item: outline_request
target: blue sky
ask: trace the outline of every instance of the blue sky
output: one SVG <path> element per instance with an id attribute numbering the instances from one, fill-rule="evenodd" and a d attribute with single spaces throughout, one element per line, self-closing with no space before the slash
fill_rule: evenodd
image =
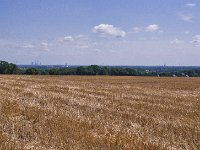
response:
<path id="1" fill-rule="evenodd" d="M 88 65 L 92 64 L 103 65 L 161 65 L 165 64 L 170 65 L 200 65 L 200 0 L 0 0 L 0 60 L 3 60 L 19 64 L 29 64 L 33 61 L 39 61 L 43 64 L 63 64 L 67 63 L 71 65 Z"/>

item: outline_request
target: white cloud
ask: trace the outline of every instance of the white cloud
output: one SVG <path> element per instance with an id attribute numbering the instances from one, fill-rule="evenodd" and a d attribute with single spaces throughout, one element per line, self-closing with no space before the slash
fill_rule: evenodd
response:
<path id="1" fill-rule="evenodd" d="M 74 38 L 71 36 L 65 36 L 63 39 L 64 42 L 70 42 L 74 41 Z"/>
<path id="2" fill-rule="evenodd" d="M 22 45 L 22 48 L 35 48 L 35 45 L 31 44 L 25 44 L 27 45 Z"/>
<path id="3" fill-rule="evenodd" d="M 173 40 L 169 43 L 174 44 L 179 44 L 183 43 L 183 41 L 176 38 L 176 39 Z"/>
<path id="4" fill-rule="evenodd" d="M 185 6 L 190 7 L 195 7 L 197 5 L 194 3 L 188 3 L 186 4 L 185 5 Z"/>
<path id="5" fill-rule="evenodd" d="M 58 41 L 63 42 L 70 42 L 68 43 L 73 42 L 88 40 L 88 37 L 85 35 L 80 34 L 78 35 L 69 35 L 59 38 Z"/>
<path id="6" fill-rule="evenodd" d="M 156 24 L 151 24 L 153 25 L 148 25 L 145 30 L 147 31 L 145 32 L 154 32 L 158 30 L 159 30 L 159 26 Z"/>
<path id="7" fill-rule="evenodd" d="M 142 29 L 138 27 L 134 27 L 133 30 L 134 33 L 139 33 L 141 30 Z"/>
<path id="8" fill-rule="evenodd" d="M 32 44 L 28 42 L 24 42 L 20 41 L 22 42 L 10 41 L 4 41 L 6 40 L 2 41 L 0 39 L 0 47 L 3 48 L 12 48 L 21 49 L 21 48 L 25 49 L 29 49 L 37 47 L 37 45 L 36 44 Z"/>
<path id="9" fill-rule="evenodd" d="M 182 34 L 186 34 L 186 35 L 191 33 L 189 32 L 191 31 L 184 31 L 180 33 Z"/>
<path id="10" fill-rule="evenodd" d="M 63 47 L 67 47 L 81 49 L 87 49 L 91 47 L 91 42 L 87 35 L 79 34 L 77 35 L 69 35 L 62 37 L 58 38 L 57 42 L 59 42 L 56 44 Z"/>
<path id="11" fill-rule="evenodd" d="M 188 22 L 193 22 L 193 17 L 194 19 L 193 15 L 186 14 L 188 15 L 184 14 L 180 14 L 179 16 L 181 20 Z"/>
<path id="12" fill-rule="evenodd" d="M 40 45 L 41 48 L 46 51 L 49 51 L 49 44 L 45 42 L 42 42 Z"/>
<path id="13" fill-rule="evenodd" d="M 87 35 L 79 34 L 80 35 L 76 35 L 75 38 L 76 39 L 81 39 L 84 40 L 82 39 L 87 40 L 88 39 Z"/>
<path id="14" fill-rule="evenodd" d="M 81 49 L 85 49 L 89 48 L 89 45 L 88 45 L 84 43 L 82 44 L 80 44 L 76 45 L 76 48 Z"/>
<path id="15" fill-rule="evenodd" d="M 200 46 L 200 35 L 196 35 L 192 38 L 194 39 L 190 42 L 192 43 L 196 46 Z"/>
<path id="16" fill-rule="evenodd" d="M 95 26 L 92 30 L 93 32 L 98 33 L 99 33 L 104 36 L 107 35 L 109 35 L 117 37 L 125 37 L 126 33 L 126 32 L 120 29 L 113 26 L 114 25 L 105 24 L 101 24 L 97 26 Z"/>

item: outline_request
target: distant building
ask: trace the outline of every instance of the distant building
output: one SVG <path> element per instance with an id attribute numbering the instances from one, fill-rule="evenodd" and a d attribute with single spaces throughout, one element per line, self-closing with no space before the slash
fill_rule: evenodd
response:
<path id="1" fill-rule="evenodd" d="M 172 76 L 174 77 L 178 77 L 174 74 Z"/>
<path id="2" fill-rule="evenodd" d="M 68 67 L 67 68 L 69 67 L 67 63 L 66 63 L 64 67 Z"/>
<path id="3" fill-rule="evenodd" d="M 147 73 L 151 72 L 149 70 L 145 70 L 146 74 Z"/>
<path id="4" fill-rule="evenodd" d="M 37 61 L 33 62 L 31 62 L 31 65 L 34 66 L 41 66 L 43 64 L 41 62 Z"/>
<path id="5" fill-rule="evenodd" d="M 182 76 L 185 76 L 185 73 L 181 73 Z"/>

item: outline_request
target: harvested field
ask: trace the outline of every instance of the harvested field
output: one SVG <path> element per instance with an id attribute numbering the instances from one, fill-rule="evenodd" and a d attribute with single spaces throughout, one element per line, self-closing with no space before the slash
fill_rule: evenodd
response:
<path id="1" fill-rule="evenodd" d="M 167 78 L 145 77 L 120 77 L 98 76 L 6 76 L 0 76 L 0 150 L 21 149 L 55 150 L 74 149 L 111 149 L 115 150 L 120 149 L 147 149 L 151 150 L 158 149 L 181 149 L 196 150 L 200 149 L 200 78 Z"/>

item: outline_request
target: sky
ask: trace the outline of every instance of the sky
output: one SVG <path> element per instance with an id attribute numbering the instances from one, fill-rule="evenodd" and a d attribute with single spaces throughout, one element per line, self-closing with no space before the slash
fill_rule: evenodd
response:
<path id="1" fill-rule="evenodd" d="M 58 64 L 79 65 L 90 65 L 94 64 L 99 65 L 142 65 L 153 66 L 158 65 L 179 66 L 200 66 L 200 0 L 0 0 L 0 60 L 2 60 L 18 64 L 29 64 L 36 61 L 40 62 L 45 65 Z"/>

